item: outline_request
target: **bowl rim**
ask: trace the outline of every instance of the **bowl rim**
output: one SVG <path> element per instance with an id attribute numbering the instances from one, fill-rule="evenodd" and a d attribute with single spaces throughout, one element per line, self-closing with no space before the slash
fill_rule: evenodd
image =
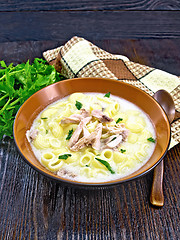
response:
<path id="1" fill-rule="evenodd" d="M 107 78 L 86 77 L 82 78 L 78 78 L 66 79 L 49 85 L 39 90 L 33 94 L 21 105 L 16 114 L 13 125 L 13 135 L 14 141 L 19 152 L 22 157 L 23 157 L 24 161 L 36 171 L 44 176 L 49 178 L 50 179 L 59 183 L 62 183 L 69 186 L 75 187 L 96 188 L 101 187 L 99 188 L 106 187 L 115 186 L 115 185 L 124 183 L 129 182 L 133 180 L 135 180 L 144 176 L 153 170 L 162 160 L 168 151 L 171 139 L 171 126 L 168 117 L 166 113 L 162 107 L 153 96 L 150 95 L 146 92 L 139 88 L 135 86 L 125 82 Z M 45 89 L 48 89 L 50 86 L 55 85 L 62 84 L 60 83 L 66 81 L 68 82 L 81 80 L 85 80 L 86 79 L 100 79 L 106 81 L 115 82 L 119 82 L 117 83 L 127 85 L 141 92 L 146 95 L 146 96 L 151 98 L 161 109 L 164 113 L 167 121 L 168 123 L 168 133 L 169 137 L 166 149 L 165 149 L 164 153 L 156 163 L 148 169 L 133 177 L 122 180 L 121 179 L 114 179 L 113 181 L 99 182 L 87 182 L 73 181 L 70 179 L 56 177 L 56 175 L 51 175 L 42 170 L 38 167 L 30 162 L 24 155 L 22 151 L 20 150 L 17 139 L 16 138 L 16 133 L 15 129 L 17 124 L 17 118 L 25 104 L 29 101 L 37 94 Z"/>

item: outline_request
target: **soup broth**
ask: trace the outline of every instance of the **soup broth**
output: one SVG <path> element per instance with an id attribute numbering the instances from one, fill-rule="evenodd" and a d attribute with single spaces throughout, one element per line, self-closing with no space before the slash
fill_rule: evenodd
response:
<path id="1" fill-rule="evenodd" d="M 104 182 L 123 177 L 132 173 L 144 165 L 151 156 L 154 150 L 156 137 L 153 125 L 148 117 L 140 108 L 124 99 L 114 96 L 109 93 L 105 94 L 101 93 L 74 93 L 52 104 L 47 107 L 39 114 L 26 134 L 28 140 L 36 157 L 42 165 L 49 170 L 62 177 L 82 182 Z"/>

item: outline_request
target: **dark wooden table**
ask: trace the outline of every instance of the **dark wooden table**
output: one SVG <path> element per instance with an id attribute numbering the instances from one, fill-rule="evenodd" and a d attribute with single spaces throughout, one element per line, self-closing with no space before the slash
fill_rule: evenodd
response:
<path id="1" fill-rule="evenodd" d="M 7 138 L 0 142 L 0 239 L 38 239 L 42 240 L 65 239 L 119 239 L 180 239 L 179 191 L 180 159 L 180 144 L 168 152 L 165 158 L 164 189 L 165 203 L 162 208 L 156 208 L 150 205 L 149 199 L 152 180 L 152 172 L 140 179 L 121 185 L 107 189 L 91 190 L 74 189 L 60 185 L 41 175 L 27 165 L 17 151 L 14 141 Z M 134 61 L 161 69 L 180 76 L 180 1 L 174 1 L 131 1 L 94 1 L 38 1 L 34 0 L 28 1 L 0 1 L 0 60 L 4 60 L 8 63 L 12 62 L 19 63 L 28 59 L 32 60 L 36 57 L 42 57 L 42 52 L 46 50 L 63 44 L 75 35 L 84 37 L 100 47 L 110 52 L 125 55 Z"/>

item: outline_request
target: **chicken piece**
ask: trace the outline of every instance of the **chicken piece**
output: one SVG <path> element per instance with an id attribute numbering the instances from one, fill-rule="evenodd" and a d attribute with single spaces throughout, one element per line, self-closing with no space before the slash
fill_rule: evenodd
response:
<path id="1" fill-rule="evenodd" d="M 79 141 L 75 143 L 71 148 L 70 146 L 70 150 L 75 151 L 77 151 L 83 148 L 88 145 L 92 144 L 92 146 L 95 142 L 94 149 L 95 149 L 99 150 L 100 148 L 100 141 L 102 130 L 102 124 L 100 124 L 102 123 L 98 124 L 94 132 L 93 132 L 88 136 L 83 136 L 83 137 L 79 139 Z"/>
<path id="2" fill-rule="evenodd" d="M 81 121 L 83 117 L 81 115 L 77 114 L 74 114 L 69 117 L 65 117 L 65 118 L 61 120 L 61 124 L 68 124 L 72 123 L 76 124 L 77 122 L 77 124 Z"/>
<path id="3" fill-rule="evenodd" d="M 118 125 L 111 127 L 113 126 L 103 126 L 103 129 L 107 131 L 106 135 L 107 134 L 114 134 L 109 137 L 102 140 L 103 145 L 104 144 L 103 148 L 110 148 L 114 150 L 116 150 L 122 142 L 126 140 L 128 136 L 129 130 L 124 127 L 126 126 L 122 123 L 123 124 L 116 124 Z"/>
<path id="4" fill-rule="evenodd" d="M 80 115 L 84 117 L 85 118 L 86 117 L 90 117 L 90 112 L 86 110 L 83 108 L 80 110 Z"/>
<path id="5" fill-rule="evenodd" d="M 75 123 L 75 124 L 80 122 L 83 118 L 90 117 L 90 115 L 89 111 L 84 110 L 86 109 L 81 109 L 80 112 L 80 114 L 73 114 L 69 117 L 65 117 L 65 118 L 61 120 L 61 124 L 66 124 Z"/>
<path id="6" fill-rule="evenodd" d="M 108 137 L 103 139 L 101 139 L 101 142 L 104 144 L 106 144 L 112 141 L 114 141 L 112 140 L 116 138 L 120 135 L 113 135 L 109 136 L 108 134 Z"/>
<path id="7" fill-rule="evenodd" d="M 81 133 L 83 129 L 83 127 L 85 127 L 87 123 L 91 120 L 91 117 L 85 117 L 87 118 L 83 118 L 80 122 L 78 126 L 71 137 L 69 141 L 69 144 L 70 150 L 71 148 L 78 140 Z"/>
<path id="8" fill-rule="evenodd" d="M 97 110 L 92 110 L 91 115 L 96 118 L 101 122 L 103 123 L 106 122 L 112 122 L 113 120 L 113 119 L 104 114 L 101 110 L 95 109 Z"/>
<path id="9" fill-rule="evenodd" d="M 90 133 L 86 127 L 83 127 L 83 134 L 86 138 L 87 137 L 91 134 Z"/>
<path id="10" fill-rule="evenodd" d="M 106 146 L 113 149 L 119 147 L 120 144 L 122 143 L 123 139 L 122 135 L 118 135 L 117 137 L 113 137 L 115 138 L 113 139 L 105 145 L 108 145 Z"/>
<path id="11" fill-rule="evenodd" d="M 122 135 L 123 142 L 124 140 L 125 142 L 128 136 L 129 132 L 129 130 L 128 129 L 124 129 L 121 135 Z"/>
<path id="12" fill-rule="evenodd" d="M 111 149 L 115 151 L 119 149 L 118 148 L 123 141 L 123 139 L 122 135 L 111 135 L 111 136 L 105 139 L 102 139 L 101 142 L 102 146 L 100 147 L 103 149 Z"/>
<path id="13" fill-rule="evenodd" d="M 38 134 L 38 130 L 36 129 L 34 129 L 27 132 L 27 138 L 29 142 L 30 142 L 34 141 Z"/>
<path id="14" fill-rule="evenodd" d="M 80 138 L 78 142 L 77 142 L 71 147 L 70 148 L 71 151 L 77 151 L 85 147 L 87 142 L 87 137 L 83 137 L 81 138 Z"/>
<path id="15" fill-rule="evenodd" d="M 96 128 L 95 130 L 96 134 L 96 136 L 94 142 L 92 143 L 92 147 L 96 150 L 100 150 L 101 146 L 101 142 L 100 141 L 102 133 L 102 123 L 99 123 Z"/>
<path id="16" fill-rule="evenodd" d="M 126 129 L 124 124 L 123 123 L 121 124 L 116 124 L 116 126 L 106 126 L 108 125 L 104 126 L 103 125 L 103 129 L 112 134 L 121 134 L 125 131 L 126 131 L 128 135 L 128 130 Z"/>
<path id="17" fill-rule="evenodd" d="M 70 171 L 62 168 L 57 172 L 57 176 L 58 175 L 62 177 L 63 176 L 64 177 L 68 177 L 73 178 L 77 177 L 77 175 Z"/>

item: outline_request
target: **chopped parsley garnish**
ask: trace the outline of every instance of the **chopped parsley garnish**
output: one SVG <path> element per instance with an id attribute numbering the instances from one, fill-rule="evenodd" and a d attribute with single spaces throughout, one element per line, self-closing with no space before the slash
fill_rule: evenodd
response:
<path id="1" fill-rule="evenodd" d="M 94 158 L 97 160 L 101 163 L 113 174 L 115 174 L 115 173 L 114 169 L 113 171 L 110 165 L 107 161 L 97 158 Z"/>
<path id="2" fill-rule="evenodd" d="M 78 110 L 80 110 L 82 107 L 83 106 L 81 102 L 78 101 L 77 100 L 75 105 Z"/>
<path id="3" fill-rule="evenodd" d="M 48 130 L 46 128 L 46 134 L 48 134 Z"/>
<path id="4" fill-rule="evenodd" d="M 89 165 L 84 165 L 87 167 L 89 167 Z"/>
<path id="5" fill-rule="evenodd" d="M 70 154 L 62 154 L 64 155 L 59 155 L 58 159 L 62 159 L 66 160 L 67 158 L 73 156 Z"/>
<path id="6" fill-rule="evenodd" d="M 126 150 L 124 149 L 120 149 L 121 154 L 122 153 L 126 152 Z"/>
<path id="7" fill-rule="evenodd" d="M 69 140 L 71 137 L 73 133 L 73 127 L 70 131 L 69 129 L 68 136 L 67 135 L 66 140 Z"/>
<path id="8" fill-rule="evenodd" d="M 43 117 L 41 118 L 42 120 L 49 119 L 47 117 Z"/>
<path id="9" fill-rule="evenodd" d="M 110 92 L 107 93 L 103 96 L 109 98 L 110 96 Z"/>
<path id="10" fill-rule="evenodd" d="M 151 137 L 147 139 L 149 141 L 155 143 L 155 139 Z"/>
<path id="11" fill-rule="evenodd" d="M 122 118 L 118 118 L 118 121 L 117 119 L 116 124 L 123 120 Z"/>

